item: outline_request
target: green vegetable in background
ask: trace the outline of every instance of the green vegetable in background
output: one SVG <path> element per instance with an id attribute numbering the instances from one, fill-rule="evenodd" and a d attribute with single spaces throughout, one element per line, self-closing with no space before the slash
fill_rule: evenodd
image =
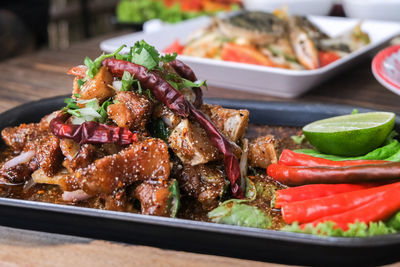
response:
<path id="1" fill-rule="evenodd" d="M 170 192 L 170 196 L 168 200 L 168 208 L 170 211 L 170 216 L 172 217 L 176 217 L 178 211 L 180 206 L 180 194 L 178 182 L 175 180 L 173 180 L 171 184 L 170 184 L 168 188 Z"/>
<path id="2" fill-rule="evenodd" d="M 218 207 L 208 213 L 208 216 L 213 222 L 218 223 L 233 225 L 252 227 L 259 228 L 269 228 L 271 225 L 271 219 L 261 210 L 255 206 L 251 206 L 244 203 L 248 200 L 231 199 L 223 203 Z"/>
<path id="3" fill-rule="evenodd" d="M 116 10 L 117 16 L 119 22 L 142 23 L 148 20 L 158 18 L 165 22 L 174 23 L 179 22 L 183 20 L 193 18 L 205 14 L 205 12 L 185 12 L 181 11 L 181 7 L 179 3 L 176 4 L 171 7 L 167 7 L 162 0 L 157 1 L 153 0 L 121 0 L 118 5 Z"/>
<path id="4" fill-rule="evenodd" d="M 306 154 L 311 156 L 333 160 L 339 160 L 337 161 L 344 160 L 381 160 L 400 161 L 400 142 L 393 138 L 396 136 L 396 132 L 393 131 L 388 137 L 384 145 L 370 152 L 365 155 L 356 157 L 344 157 L 332 155 L 324 154 L 312 149 L 303 149 L 295 150 L 295 152 L 300 153 Z"/>

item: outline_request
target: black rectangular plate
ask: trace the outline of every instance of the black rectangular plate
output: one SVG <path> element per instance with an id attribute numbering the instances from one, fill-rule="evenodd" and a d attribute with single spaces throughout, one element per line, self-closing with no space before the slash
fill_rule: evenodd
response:
<path id="1" fill-rule="evenodd" d="M 0 224 L 13 227 L 117 241 L 135 244 L 147 245 L 170 249 L 280 263 L 302 265 L 369 265 L 386 264 L 400 260 L 400 234 L 395 234 L 366 238 L 349 238 L 321 237 L 309 235 L 226 225 L 144 215 L 109 211 L 4 198 L 0 198 Z M 251 123 L 290 126 L 300 126 L 316 120 L 336 115 L 349 114 L 355 107 L 336 105 L 297 103 L 243 101 L 223 99 L 208 99 L 204 102 L 235 108 L 247 108 L 251 114 L 250 119 Z M 41 117 L 63 106 L 63 96 L 29 103 L 15 108 L 0 114 L 0 129 L 22 123 L 35 122 L 39 121 Z M 361 112 L 372 111 L 364 108 L 356 108 Z M 395 127 L 399 130 L 400 122 L 397 118 Z"/>

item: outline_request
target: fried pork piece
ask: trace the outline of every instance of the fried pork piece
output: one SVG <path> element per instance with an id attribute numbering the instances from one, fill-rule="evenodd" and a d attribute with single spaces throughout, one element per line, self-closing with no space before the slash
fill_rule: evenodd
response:
<path id="1" fill-rule="evenodd" d="M 163 104 L 159 103 L 161 104 L 156 105 L 152 114 L 152 119 L 154 120 L 158 120 L 156 119 L 161 118 L 165 124 L 169 127 L 173 129 L 181 122 L 182 118 L 178 115 L 175 114 L 168 108 Z"/>
<path id="2" fill-rule="evenodd" d="M 35 150 L 38 146 L 41 139 L 46 136 L 50 134 L 49 125 L 51 119 L 58 115 L 59 111 L 56 111 L 42 118 L 41 122 L 39 123 L 21 124 L 15 127 L 7 127 L 2 130 L 1 133 L 2 138 L 6 144 L 6 145 L 10 146 L 14 153 L 19 153 L 22 151 Z"/>
<path id="3" fill-rule="evenodd" d="M 101 158 L 96 161 L 87 167 L 76 171 L 75 175 L 82 189 L 89 194 L 94 194 L 98 193 L 111 194 L 115 189 L 127 186 L 136 181 L 143 180 L 154 179 L 167 180 L 170 172 L 170 165 L 168 149 L 166 143 L 160 139 L 150 138 L 137 143 L 133 143 L 119 153 Z"/>
<path id="4" fill-rule="evenodd" d="M 187 119 L 183 119 L 175 128 L 171 133 L 168 141 L 170 146 L 175 153 L 180 159 L 183 163 L 192 165 L 192 166 L 206 163 L 210 161 L 216 160 L 220 155 L 218 151 L 211 143 L 205 131 L 196 123 L 191 122 Z"/>
<path id="5" fill-rule="evenodd" d="M 40 123 L 33 123 L 29 124 L 22 124 L 16 127 L 8 127 L 2 130 L 1 134 L 4 141 L 15 153 L 19 153 L 24 150 L 25 146 L 30 146 L 30 144 L 39 141 L 38 136 L 44 131 L 40 127 Z M 33 144 L 32 148 L 36 147 Z"/>
<path id="6" fill-rule="evenodd" d="M 60 140 L 60 148 L 63 154 L 67 160 L 71 160 L 79 153 L 80 149 L 80 145 L 71 139 L 64 138 Z"/>
<path id="7" fill-rule="evenodd" d="M 63 163 L 63 165 L 69 172 L 73 172 L 79 169 L 84 168 L 90 165 L 95 159 L 97 154 L 97 150 L 95 146 L 91 144 L 84 144 L 82 145 L 81 145 L 77 153 L 71 159 L 71 156 L 67 154 L 66 159 Z M 63 147 L 65 147 L 65 143 L 64 142 Z"/>
<path id="8" fill-rule="evenodd" d="M 61 163 L 62 159 L 62 155 L 61 150 L 59 144 L 60 144 L 59 140 L 55 135 L 49 134 L 41 139 L 37 148 L 36 157 L 40 167 L 48 176 L 52 176 L 59 170 Z"/>
<path id="9" fill-rule="evenodd" d="M 271 134 L 266 136 L 262 136 L 255 139 L 250 142 L 249 147 L 249 153 L 248 157 L 250 166 L 263 168 L 267 168 L 271 163 L 277 163 L 278 158 L 277 155 L 277 143 L 275 139 Z"/>
<path id="10" fill-rule="evenodd" d="M 196 166 L 184 165 L 182 171 L 178 177 L 179 184 L 183 192 L 189 196 L 198 200 L 202 205 L 203 209 L 208 211 L 218 206 L 218 204 L 225 190 L 227 183 L 224 177 L 223 171 L 214 166 L 198 165 Z"/>
<path id="11" fill-rule="evenodd" d="M 0 171 L 0 176 L 6 179 L 9 183 L 16 184 L 22 183 L 30 179 L 31 174 L 32 170 L 29 166 L 29 164 L 23 163 L 25 164 L 20 164 L 13 166 L 9 168 L 1 168 Z"/>
<path id="12" fill-rule="evenodd" d="M 80 99 L 84 99 L 86 100 L 95 98 L 99 100 L 100 103 L 108 98 L 113 96 L 116 92 L 109 86 L 113 83 L 113 78 L 111 74 L 106 67 L 101 67 L 98 72 L 93 78 L 86 81 L 81 87 L 79 91 Z M 74 92 L 76 86 L 74 84 Z"/>
<path id="13" fill-rule="evenodd" d="M 64 191 L 74 191 L 79 189 L 79 187 L 76 180 L 74 176 L 72 175 L 65 169 L 60 170 L 59 172 L 54 175 L 50 176 L 49 176 L 41 169 L 39 169 L 32 173 L 32 178 L 36 184 L 45 184 L 58 185 Z"/>
<path id="14" fill-rule="evenodd" d="M 107 109 L 108 116 L 120 127 L 128 128 L 132 130 L 144 131 L 147 123 L 149 119 L 152 112 L 153 105 L 152 101 L 145 96 L 135 92 L 128 91 L 124 92 L 120 92 L 115 96 L 116 103 L 110 105 Z"/>
<path id="15" fill-rule="evenodd" d="M 240 110 L 230 109 L 224 108 L 218 105 L 204 104 L 201 109 L 207 114 L 218 129 L 227 137 L 232 141 L 235 142 L 243 137 L 247 128 L 248 123 L 249 119 L 249 110 Z"/>
<path id="16" fill-rule="evenodd" d="M 162 183 L 151 181 L 145 181 L 136 188 L 135 193 L 135 197 L 140 201 L 141 205 L 141 213 L 147 215 L 166 216 L 170 216 L 170 210 L 169 206 L 171 192 L 170 191 L 167 183 Z"/>

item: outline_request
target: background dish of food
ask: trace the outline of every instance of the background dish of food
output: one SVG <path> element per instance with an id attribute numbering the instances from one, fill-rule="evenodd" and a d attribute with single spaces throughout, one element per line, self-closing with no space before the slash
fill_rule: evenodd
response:
<path id="1" fill-rule="evenodd" d="M 365 20 L 362 25 L 362 29 L 368 33 L 371 40 L 370 44 L 327 66 L 316 70 L 298 71 L 223 61 L 197 57 L 183 56 L 178 57 L 193 68 L 201 79 L 207 79 L 209 85 L 220 86 L 227 88 L 263 94 L 289 98 L 293 98 L 298 96 L 336 74 L 365 56 L 370 52 L 382 46 L 394 36 L 400 32 L 400 25 L 396 23 Z M 160 50 L 164 49 L 177 39 L 184 42 L 191 32 L 210 23 L 210 18 L 206 17 L 201 17 L 177 24 L 165 26 L 156 32 L 148 33 L 139 32 L 105 40 L 99 45 L 103 51 L 110 52 L 114 51 L 123 44 L 133 45 L 137 41 L 143 39 Z M 330 36 L 337 36 L 349 30 L 360 21 L 356 19 L 325 17 L 321 17 L 311 16 L 308 18 Z"/>
<path id="2" fill-rule="evenodd" d="M 265 11 L 272 12 L 277 9 L 282 7 L 284 5 L 290 10 L 295 10 L 296 14 L 303 15 L 318 15 L 322 16 L 324 15 L 328 15 L 332 8 L 333 0 L 317 0 L 319 1 L 311 0 L 283 0 L 285 1 L 279 0 L 243 0 L 243 5 L 245 9 L 250 10 Z"/>
<path id="3" fill-rule="evenodd" d="M 400 21 L 400 1 L 396 0 L 343 0 L 342 3 L 346 16 L 354 18 L 369 19 L 379 20 L 394 21 Z"/>
<path id="4" fill-rule="evenodd" d="M 2 216 L 2 225 L 53 232 L 98 238 L 129 243 L 150 245 L 164 248 L 197 252 L 298 265 L 322 265 L 331 264 L 364 265 L 368 264 L 375 265 L 385 264 L 399 260 L 398 250 L 400 246 L 399 234 L 395 234 L 368 238 L 346 238 L 322 237 L 293 233 L 201 222 L 186 220 L 117 212 L 13 199 L 0 198 L 0 209 Z M 352 111 L 354 107 L 337 105 L 280 103 L 265 102 L 206 99 L 205 103 L 218 104 L 228 108 L 246 108 L 252 113 L 251 122 L 261 124 L 301 126 L 312 121 L 337 115 L 348 114 Z M 39 100 L 10 110 L 0 115 L 0 130 L 8 126 L 37 121 L 43 116 L 63 106 L 64 95 L 56 98 Z M 368 109 L 359 108 L 360 113 Z M 396 129 L 400 126 L 398 119 Z"/>

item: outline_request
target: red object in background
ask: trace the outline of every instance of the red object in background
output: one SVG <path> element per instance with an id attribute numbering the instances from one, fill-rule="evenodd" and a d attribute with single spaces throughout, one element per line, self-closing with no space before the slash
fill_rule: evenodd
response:
<path id="1" fill-rule="evenodd" d="M 319 51 L 318 53 L 319 55 L 319 59 L 321 67 L 323 67 L 341 58 L 336 52 L 328 51 Z"/>
<path id="2" fill-rule="evenodd" d="M 173 43 L 163 50 L 164 53 L 174 53 L 176 52 L 178 54 L 182 54 L 183 52 L 184 46 L 180 44 L 180 43 L 178 39 L 176 39 Z"/>
<path id="3" fill-rule="evenodd" d="M 372 62 L 372 70 L 375 77 L 380 83 L 393 92 L 400 95 L 400 80 L 393 79 L 387 72 L 387 70 L 384 65 L 385 61 L 390 57 L 394 57 L 395 53 L 399 53 L 400 49 L 400 45 L 394 45 L 386 48 L 380 51 L 374 58 Z M 392 66 L 397 70 L 394 71 L 400 72 L 400 68 L 396 64 Z"/>
<path id="4" fill-rule="evenodd" d="M 250 46 L 240 45 L 232 43 L 226 43 L 223 48 L 221 54 L 221 58 L 222 60 L 235 62 L 253 64 L 273 67 L 276 65 L 264 55 L 256 49 Z"/>

